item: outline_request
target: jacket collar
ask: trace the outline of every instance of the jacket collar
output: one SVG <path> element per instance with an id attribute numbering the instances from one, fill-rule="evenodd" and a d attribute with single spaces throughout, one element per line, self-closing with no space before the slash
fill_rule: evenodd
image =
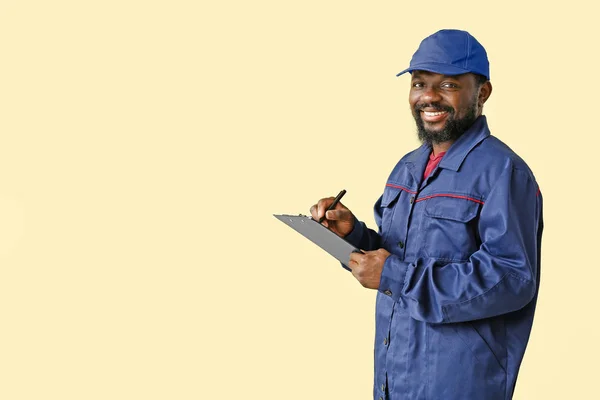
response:
<path id="1" fill-rule="evenodd" d="M 440 162 L 439 167 L 456 171 L 458 171 L 462 163 L 471 150 L 490 135 L 490 131 L 487 124 L 486 116 L 482 115 L 476 119 L 476 120 L 470 128 L 454 142 Z"/>
<path id="2" fill-rule="evenodd" d="M 458 171 L 462 163 L 470 151 L 482 141 L 490 135 L 490 131 L 487 124 L 486 116 L 482 115 L 478 117 L 470 128 L 454 142 L 440 162 L 439 167 L 456 171 Z M 431 151 L 431 146 L 424 144 L 406 159 L 406 164 L 413 164 L 412 169 L 416 168 L 423 171 L 415 171 L 417 177 L 419 173 L 422 175 L 427 160 Z"/>

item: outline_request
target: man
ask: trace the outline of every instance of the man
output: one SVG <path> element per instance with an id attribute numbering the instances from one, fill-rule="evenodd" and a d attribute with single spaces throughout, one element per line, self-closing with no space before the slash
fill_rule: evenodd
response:
<path id="1" fill-rule="evenodd" d="M 480 43 L 466 31 L 442 30 L 422 40 L 408 68 L 398 74 L 411 73 L 409 101 L 423 145 L 400 160 L 390 175 L 382 195 L 374 206 L 378 232 L 369 229 L 339 202 L 334 210 L 325 212 L 334 198 L 322 199 L 310 209 L 313 218 L 327 217 L 323 224 L 365 252 L 352 254 L 347 267 L 364 287 L 377 290 L 376 317 L 374 399 L 506 400 L 511 398 L 532 325 L 540 278 L 540 250 L 542 231 L 542 197 L 532 172 L 521 158 L 490 133 L 482 108 L 492 91 L 487 53 Z"/>

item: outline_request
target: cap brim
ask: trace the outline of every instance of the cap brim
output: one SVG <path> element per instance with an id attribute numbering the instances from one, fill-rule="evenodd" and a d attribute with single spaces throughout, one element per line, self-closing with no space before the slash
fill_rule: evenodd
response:
<path id="1" fill-rule="evenodd" d="M 429 63 L 424 64 L 415 65 L 408 68 L 398 73 L 396 76 L 399 76 L 407 72 L 412 72 L 416 70 L 421 70 L 440 74 L 447 75 L 459 75 L 467 73 L 472 72 L 472 71 L 464 69 L 458 67 L 445 64 Z"/>

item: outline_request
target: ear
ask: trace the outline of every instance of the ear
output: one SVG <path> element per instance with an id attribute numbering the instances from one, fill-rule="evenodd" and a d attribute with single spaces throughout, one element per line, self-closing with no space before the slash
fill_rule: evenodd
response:
<path id="1" fill-rule="evenodd" d="M 478 99 L 478 103 L 479 107 L 482 107 L 483 105 L 487 100 L 490 96 L 492 92 L 492 86 L 490 81 L 486 81 L 485 83 L 481 85 L 479 92 Z"/>

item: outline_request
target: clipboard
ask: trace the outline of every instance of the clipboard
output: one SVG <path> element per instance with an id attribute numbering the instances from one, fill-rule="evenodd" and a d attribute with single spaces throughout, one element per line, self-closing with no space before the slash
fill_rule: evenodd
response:
<path id="1" fill-rule="evenodd" d="M 272 214 L 278 219 L 320 247 L 339 261 L 346 266 L 349 262 L 351 252 L 358 252 L 362 253 L 362 251 L 354 246 L 338 235 L 317 221 L 308 216 L 300 214 L 295 216 L 292 215 Z"/>

